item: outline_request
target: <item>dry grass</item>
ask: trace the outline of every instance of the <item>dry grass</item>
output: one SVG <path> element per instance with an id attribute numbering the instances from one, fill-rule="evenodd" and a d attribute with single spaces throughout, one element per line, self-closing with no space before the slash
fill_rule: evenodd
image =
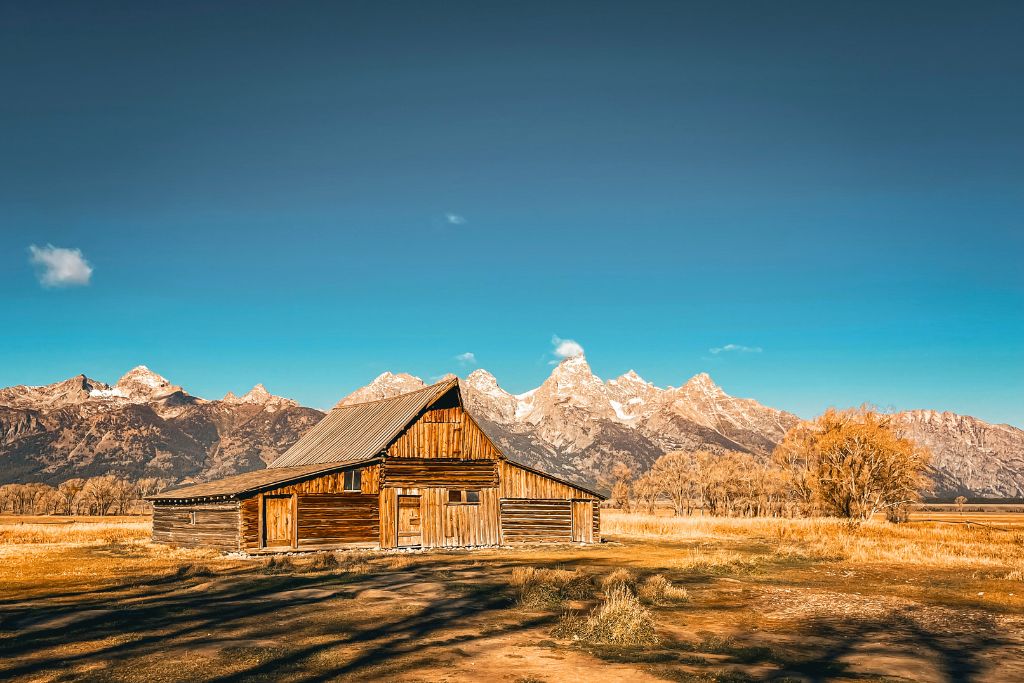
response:
<path id="1" fill-rule="evenodd" d="M 665 605 L 689 601 L 689 592 L 684 588 L 675 586 L 661 574 L 656 574 L 646 579 L 637 589 L 637 595 L 643 603 L 654 605 Z"/>
<path id="2" fill-rule="evenodd" d="M 620 586 L 624 587 L 631 591 L 635 591 L 637 584 L 636 576 L 630 571 L 620 567 L 608 575 L 601 582 L 602 587 L 606 593 L 609 593 L 617 587 Z"/>
<path id="3" fill-rule="evenodd" d="M 861 565 L 871 564 L 923 566 L 954 569 L 993 568 L 1016 569 L 1024 550 L 1024 530 L 1020 527 L 995 528 L 983 525 L 918 522 L 896 525 L 873 520 L 858 524 L 844 520 L 823 518 L 801 519 L 688 517 L 667 517 L 606 511 L 603 515 L 603 532 L 607 535 L 682 541 L 759 540 L 775 544 L 775 555 L 783 558 L 788 556 Z M 701 569 L 710 559 L 712 567 L 745 562 L 739 555 L 732 558 L 722 555 L 707 557 L 698 550 L 682 561 L 681 566 Z"/>
<path id="4" fill-rule="evenodd" d="M 518 604 L 527 608 L 548 608 L 557 606 L 566 600 L 586 598 L 592 596 L 593 586 L 591 577 L 580 570 L 547 569 L 532 567 L 516 567 L 512 573 L 510 583 L 515 590 Z"/>
<path id="5" fill-rule="evenodd" d="M 644 646 L 657 644 L 659 639 L 655 630 L 655 622 L 652 613 L 642 605 L 632 590 L 621 584 L 616 584 L 597 607 L 585 618 L 572 613 L 565 613 L 554 631 L 555 636 L 589 644 L 608 644 L 626 646 Z"/>
<path id="6" fill-rule="evenodd" d="M 41 544 L 81 545 L 142 542 L 148 541 L 151 533 L 151 524 L 147 521 L 125 522 L 121 521 L 101 522 L 82 522 L 73 520 L 65 523 L 43 522 L 18 523 L 0 525 L 0 545 Z"/>

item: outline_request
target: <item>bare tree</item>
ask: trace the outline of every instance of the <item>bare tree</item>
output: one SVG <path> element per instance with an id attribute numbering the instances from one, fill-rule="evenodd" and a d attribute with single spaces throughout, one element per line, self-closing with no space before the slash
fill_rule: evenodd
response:
<path id="1" fill-rule="evenodd" d="M 928 452 L 902 436 L 895 428 L 891 417 L 867 408 L 843 411 L 830 410 L 812 422 L 797 426 L 787 434 L 780 448 L 780 458 L 806 470 L 804 481 L 809 483 L 815 502 L 826 515 L 865 519 L 882 510 L 891 522 L 905 519 L 909 504 L 918 499 L 924 471 L 930 458 Z"/>
<path id="2" fill-rule="evenodd" d="M 965 496 L 961 495 L 954 498 L 954 504 L 956 505 L 957 511 L 961 514 L 963 514 L 965 504 L 969 501 Z"/>
<path id="3" fill-rule="evenodd" d="M 700 497 L 700 462 L 696 453 L 690 453 L 678 451 L 667 453 L 659 458 L 653 465 L 651 473 L 664 493 L 671 500 L 675 515 L 691 514 Z"/>
<path id="4" fill-rule="evenodd" d="M 656 476 L 652 471 L 648 471 L 633 482 L 632 488 L 637 506 L 641 510 L 649 514 L 654 514 L 658 498 L 662 494 L 662 489 Z"/>
<path id="5" fill-rule="evenodd" d="M 81 478 L 73 478 L 65 481 L 58 485 L 57 490 L 60 496 L 62 505 L 61 510 L 61 514 L 69 515 L 73 514 L 75 501 L 82 491 L 85 485 L 85 480 Z"/>
<path id="6" fill-rule="evenodd" d="M 109 474 L 90 478 L 85 482 L 81 496 L 88 505 L 91 514 L 103 516 L 107 514 L 115 499 L 114 490 L 117 477 Z"/>

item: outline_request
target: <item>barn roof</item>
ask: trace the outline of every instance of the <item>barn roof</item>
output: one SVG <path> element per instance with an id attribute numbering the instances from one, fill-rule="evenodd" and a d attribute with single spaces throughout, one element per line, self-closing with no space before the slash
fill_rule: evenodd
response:
<path id="1" fill-rule="evenodd" d="M 396 436 L 425 408 L 452 389 L 458 387 L 458 379 L 452 378 L 418 390 L 392 397 L 364 403 L 336 406 L 315 426 L 305 434 L 289 449 L 268 466 L 272 469 L 302 465 L 357 462 L 381 454 Z"/>
<path id="2" fill-rule="evenodd" d="M 286 484 L 349 467 L 358 463 L 330 464 L 315 464 L 259 470 L 227 477 L 209 482 L 194 484 L 168 490 L 146 497 L 147 500 L 168 502 L 177 500 L 212 499 L 231 498 Z M 366 459 L 370 462 L 376 459 Z"/>

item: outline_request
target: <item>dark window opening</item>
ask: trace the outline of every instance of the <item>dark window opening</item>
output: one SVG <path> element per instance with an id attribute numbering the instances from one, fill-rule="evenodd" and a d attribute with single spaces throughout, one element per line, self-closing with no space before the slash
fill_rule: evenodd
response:
<path id="1" fill-rule="evenodd" d="M 344 490 L 347 492 L 357 492 L 361 491 L 361 470 L 352 470 L 344 472 Z"/>
<path id="2" fill-rule="evenodd" d="M 480 492 L 476 490 L 462 490 L 448 489 L 448 504 L 478 504 L 480 501 Z"/>

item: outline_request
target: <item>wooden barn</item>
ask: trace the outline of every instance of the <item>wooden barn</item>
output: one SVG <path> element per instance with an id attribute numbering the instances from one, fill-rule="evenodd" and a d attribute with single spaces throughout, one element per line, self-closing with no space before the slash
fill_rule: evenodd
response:
<path id="1" fill-rule="evenodd" d="M 458 380 L 453 378 L 397 397 L 337 407 L 266 469 L 167 491 L 148 498 L 154 505 L 153 538 L 156 542 L 190 547 L 205 546 L 229 551 L 260 552 L 349 548 L 412 548 L 475 546 L 535 542 L 600 542 L 600 493 L 515 462 L 499 451 L 464 407 Z"/>

